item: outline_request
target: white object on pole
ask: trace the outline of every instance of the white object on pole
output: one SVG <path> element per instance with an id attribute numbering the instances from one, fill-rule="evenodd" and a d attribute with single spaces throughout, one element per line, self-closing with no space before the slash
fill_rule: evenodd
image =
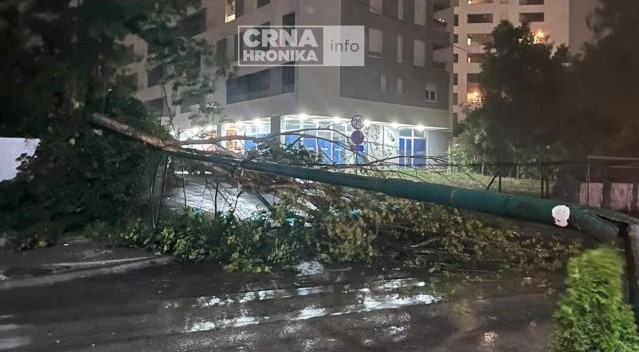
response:
<path id="1" fill-rule="evenodd" d="M 566 227 L 568 226 L 568 222 L 570 215 L 570 208 L 564 205 L 559 205 L 561 206 L 557 206 L 552 209 L 552 215 L 554 219 L 556 225 L 562 227 Z"/>

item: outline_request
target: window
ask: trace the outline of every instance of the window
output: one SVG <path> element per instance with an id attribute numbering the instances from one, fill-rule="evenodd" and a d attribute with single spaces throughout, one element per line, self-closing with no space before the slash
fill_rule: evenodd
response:
<path id="1" fill-rule="evenodd" d="M 164 75 L 164 66 L 162 65 L 158 65 L 152 69 L 148 72 L 147 83 L 147 87 L 152 87 L 159 84 L 161 81 Z"/>
<path id="2" fill-rule="evenodd" d="M 543 0 L 519 0 L 519 4 L 522 5 L 542 5 L 546 2 Z"/>
<path id="3" fill-rule="evenodd" d="M 426 134 L 423 129 L 405 128 L 399 128 L 399 158 L 398 162 L 399 166 L 426 166 L 426 161 L 423 156 L 427 155 L 427 143 Z"/>
<path id="4" fill-rule="evenodd" d="M 398 6 L 398 19 L 400 20 L 404 20 L 404 0 L 397 0 Z"/>
<path id="5" fill-rule="evenodd" d="M 237 18 L 241 17 L 244 13 L 244 0 L 226 0 L 229 1 L 234 1 L 235 3 L 235 17 Z"/>
<path id="6" fill-rule="evenodd" d="M 227 40 L 226 38 L 224 39 L 218 40 L 216 44 L 216 59 L 218 63 L 224 63 L 226 60 L 228 56 L 227 51 Z"/>
<path id="7" fill-rule="evenodd" d="M 415 0 L 414 13 L 414 22 L 417 24 L 421 25 L 425 25 L 426 21 L 426 1 L 424 0 Z"/>
<path id="8" fill-rule="evenodd" d="M 545 18 L 544 13 L 542 12 L 538 12 L 536 13 L 520 13 L 519 19 L 521 23 L 542 22 L 544 22 Z"/>
<path id="9" fill-rule="evenodd" d="M 377 29 L 369 28 L 368 35 L 369 35 L 368 42 L 369 47 L 368 52 L 369 56 L 380 58 L 382 57 L 382 31 Z"/>
<path id="10" fill-rule="evenodd" d="M 270 2 L 270 0 L 257 0 L 257 8 L 260 8 L 269 4 Z"/>
<path id="11" fill-rule="evenodd" d="M 164 98 L 158 98 L 156 99 L 150 100 L 144 103 L 144 104 L 151 115 L 151 116 L 156 117 L 160 117 L 166 115 L 164 114 L 166 106 Z"/>
<path id="12" fill-rule="evenodd" d="M 472 104 L 480 104 L 482 100 L 482 96 L 480 92 L 479 87 L 476 85 L 472 86 L 468 86 L 467 96 L 467 103 Z"/>
<path id="13" fill-rule="evenodd" d="M 489 4 L 493 3 L 493 0 L 467 0 L 467 4 L 471 5 L 484 4 Z"/>
<path id="14" fill-rule="evenodd" d="M 413 46 L 414 48 L 414 54 L 413 56 L 414 60 L 414 64 L 415 66 L 424 67 L 425 65 L 425 42 L 421 40 L 416 39 Z"/>
<path id="15" fill-rule="evenodd" d="M 456 44 L 459 42 L 459 38 L 458 34 L 454 34 L 453 37 L 454 44 L 455 42 Z"/>
<path id="16" fill-rule="evenodd" d="M 489 34 L 468 34 L 467 37 L 467 45 L 470 46 L 483 46 L 487 44 L 491 39 L 491 35 Z"/>
<path id="17" fill-rule="evenodd" d="M 469 53 L 467 56 L 467 63 L 481 63 L 484 61 L 485 55 L 486 54 L 480 53 Z"/>
<path id="18" fill-rule="evenodd" d="M 225 23 L 231 22 L 231 21 L 235 20 L 236 16 L 236 0 L 225 0 L 227 1 L 226 5 L 225 14 Z"/>
<path id="19" fill-rule="evenodd" d="M 282 17 L 282 25 L 286 27 L 293 26 L 295 26 L 296 20 L 295 12 L 293 12 L 288 14 L 287 14 Z"/>
<path id="20" fill-rule="evenodd" d="M 453 85 L 458 85 L 458 75 L 459 74 L 455 73 L 453 75 Z"/>
<path id="21" fill-rule="evenodd" d="M 471 24 L 480 23 L 493 23 L 493 14 L 470 14 L 468 15 L 467 16 L 467 23 Z"/>
<path id="22" fill-rule="evenodd" d="M 369 10 L 374 13 L 381 14 L 382 14 L 383 10 L 383 0 L 369 0 Z"/>
<path id="23" fill-rule="evenodd" d="M 428 84 L 426 85 L 425 94 L 425 100 L 432 103 L 437 102 L 437 86 L 433 84 Z"/>
<path id="24" fill-rule="evenodd" d="M 283 65 L 282 68 L 282 93 L 287 93 L 295 91 L 295 67 L 290 65 Z"/>
<path id="25" fill-rule="evenodd" d="M 454 26 L 459 26 L 459 17 L 458 15 L 454 15 Z"/>
<path id="26" fill-rule="evenodd" d="M 454 54 L 453 61 L 454 63 L 458 63 L 459 61 L 459 54 Z"/>
<path id="27" fill-rule="evenodd" d="M 382 94 L 386 94 L 387 90 L 387 79 L 386 75 L 382 74 L 380 77 L 380 93 Z"/>
<path id="28" fill-rule="evenodd" d="M 397 36 L 397 62 L 402 63 L 403 63 L 403 38 L 400 34 L 400 36 Z"/>
<path id="29" fill-rule="evenodd" d="M 258 72 L 227 80 L 227 104 L 230 104 L 263 97 L 268 96 L 270 87 L 270 75 L 271 69 Z"/>
<path id="30" fill-rule="evenodd" d="M 478 84 L 480 80 L 480 74 L 478 73 L 471 73 L 467 74 L 467 83 L 472 84 Z"/>
<path id="31" fill-rule="evenodd" d="M 181 35 L 188 37 L 192 37 L 205 31 L 206 19 L 206 9 L 198 12 L 179 21 L 178 25 L 178 29 Z"/>
<path id="32" fill-rule="evenodd" d="M 188 96 L 183 96 L 182 99 L 180 106 L 180 113 L 184 114 L 185 113 L 196 112 L 199 107 L 200 100 L 199 97 L 191 95 L 186 95 Z"/>
<path id="33" fill-rule="evenodd" d="M 401 78 L 397 78 L 397 93 L 398 95 L 402 95 L 403 93 L 403 79 Z"/>
<path id="34" fill-rule="evenodd" d="M 458 93 L 453 93 L 452 97 L 453 103 L 453 105 L 457 105 L 458 103 Z"/>

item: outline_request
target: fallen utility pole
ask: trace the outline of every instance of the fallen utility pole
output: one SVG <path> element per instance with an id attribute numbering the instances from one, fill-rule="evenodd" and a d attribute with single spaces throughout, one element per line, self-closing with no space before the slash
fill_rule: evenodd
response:
<path id="1" fill-rule="evenodd" d="M 450 186 L 398 179 L 390 179 L 341 173 L 300 166 L 260 161 L 244 160 L 229 157 L 203 153 L 181 148 L 176 148 L 174 143 L 163 141 L 139 131 L 120 131 L 113 120 L 100 115 L 94 115 L 91 122 L 133 138 L 178 157 L 239 169 L 283 177 L 288 177 L 376 192 L 400 198 L 430 203 L 548 225 L 556 225 L 551 211 L 558 205 L 567 205 L 570 209 L 569 227 L 580 231 L 604 243 L 612 244 L 620 236 L 624 241 L 628 278 L 629 298 L 635 309 L 635 314 L 639 313 L 639 292 L 637 266 L 639 255 L 639 219 L 611 211 L 587 208 L 582 206 L 562 203 L 551 200 L 459 188 Z"/>

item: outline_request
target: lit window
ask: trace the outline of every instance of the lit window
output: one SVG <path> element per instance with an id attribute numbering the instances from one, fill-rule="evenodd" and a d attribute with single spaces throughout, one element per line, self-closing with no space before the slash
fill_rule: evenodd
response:
<path id="1" fill-rule="evenodd" d="M 466 93 L 468 94 L 467 95 L 467 102 L 471 104 L 479 104 L 481 101 L 481 95 L 479 91 L 477 90 Z"/>
<path id="2" fill-rule="evenodd" d="M 231 21 L 235 20 L 236 16 L 236 1 L 234 0 L 227 0 L 226 9 L 225 19 L 225 23 L 231 22 Z"/>
<path id="3" fill-rule="evenodd" d="M 467 45 L 470 46 L 483 46 L 487 44 L 491 39 L 491 35 L 489 34 L 468 34 L 467 37 Z"/>
<path id="4" fill-rule="evenodd" d="M 481 63 L 484 61 L 485 55 L 486 54 L 480 53 L 469 53 L 467 56 L 467 63 Z"/>
<path id="5" fill-rule="evenodd" d="M 534 36 L 534 43 L 537 44 L 543 44 L 547 43 L 548 35 L 542 31 L 537 31 Z"/>

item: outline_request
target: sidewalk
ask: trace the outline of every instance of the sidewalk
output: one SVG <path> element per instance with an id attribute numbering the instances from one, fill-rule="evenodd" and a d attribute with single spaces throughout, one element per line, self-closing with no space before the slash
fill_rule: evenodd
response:
<path id="1" fill-rule="evenodd" d="M 156 265 L 163 265 L 173 261 L 173 257 L 163 256 L 157 256 L 139 249 L 114 247 L 111 243 L 104 241 L 99 241 L 78 237 L 61 239 L 56 246 L 31 250 L 22 252 L 12 252 L 6 248 L 0 248 L 0 290 L 13 288 L 46 285 L 82 278 L 115 273 L 120 273 Z"/>

